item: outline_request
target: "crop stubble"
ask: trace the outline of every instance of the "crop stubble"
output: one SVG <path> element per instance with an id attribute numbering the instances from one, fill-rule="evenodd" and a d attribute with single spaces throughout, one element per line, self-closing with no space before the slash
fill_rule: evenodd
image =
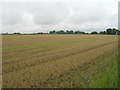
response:
<path id="1" fill-rule="evenodd" d="M 71 69 L 84 64 L 93 60 L 112 50 L 116 49 L 117 45 L 117 36 L 107 35 L 11 35 L 13 36 L 8 35 L 4 35 L 3 38 L 3 65 L 3 87 L 33 87 L 31 86 L 38 87 L 42 87 L 41 84 L 42 83 L 51 78 L 56 77 L 57 77 L 63 73 L 68 71 Z M 22 47 L 20 46 L 24 46 L 27 45 L 26 47 Z"/>

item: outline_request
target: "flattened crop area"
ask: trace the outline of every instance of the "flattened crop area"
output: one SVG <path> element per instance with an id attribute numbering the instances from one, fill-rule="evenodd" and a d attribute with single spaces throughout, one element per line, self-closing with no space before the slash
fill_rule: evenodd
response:
<path id="1" fill-rule="evenodd" d="M 30 87 L 42 87 L 43 83 L 52 78 L 57 77 L 58 77 L 64 73 L 66 73 L 70 70 L 89 62 L 92 62 L 92 60 L 96 59 L 107 53 L 116 49 L 117 45 L 117 36 L 107 35 L 3 35 L 3 48 L 2 46 L 3 53 L 2 57 L 3 73 L 3 87 Z"/>

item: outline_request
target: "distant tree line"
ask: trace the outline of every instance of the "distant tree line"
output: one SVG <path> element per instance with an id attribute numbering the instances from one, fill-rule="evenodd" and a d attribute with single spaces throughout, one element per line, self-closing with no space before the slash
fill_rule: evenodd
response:
<path id="1" fill-rule="evenodd" d="M 39 32 L 37 33 L 32 33 L 29 35 L 43 34 L 97 34 L 110 35 L 120 35 L 120 30 L 118 30 L 114 28 L 113 29 L 109 28 L 107 29 L 105 30 L 107 31 L 99 31 L 101 32 L 94 31 L 90 33 L 88 33 L 81 31 L 77 30 L 77 31 L 70 30 L 64 31 L 65 30 L 54 31 L 56 30 L 51 31 L 48 33 Z M 9 33 L 2 33 L 2 35 L 14 35 L 12 34 L 17 35 L 22 35 L 20 34 L 22 33 L 16 32 L 11 34 Z M 28 35 L 26 34 L 22 34 L 23 35 Z"/>
<path id="2" fill-rule="evenodd" d="M 105 31 L 101 31 L 100 34 L 104 34 L 113 35 L 120 35 L 120 30 L 118 30 L 114 28 L 112 29 L 110 28 Z"/>
<path id="3" fill-rule="evenodd" d="M 74 31 L 72 30 L 68 31 L 70 30 L 64 31 L 62 30 L 58 31 L 52 30 L 54 31 L 50 31 L 49 34 L 89 34 L 81 31 Z"/>
<path id="4" fill-rule="evenodd" d="M 107 31 L 99 31 L 101 32 L 94 31 L 90 33 L 88 33 L 81 31 L 74 31 L 72 30 L 68 31 L 70 30 L 65 31 L 61 30 L 60 31 L 56 31 L 54 30 L 49 32 L 49 34 L 100 34 L 113 35 L 120 35 L 120 30 L 118 30 L 114 28 L 113 29 L 109 28 L 107 29 L 105 30 Z"/>

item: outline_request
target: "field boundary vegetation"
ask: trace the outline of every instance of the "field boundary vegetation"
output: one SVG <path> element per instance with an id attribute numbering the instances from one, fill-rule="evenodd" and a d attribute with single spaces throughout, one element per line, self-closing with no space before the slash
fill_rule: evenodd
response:
<path id="1" fill-rule="evenodd" d="M 64 31 L 66 30 L 61 30 L 55 31 L 57 30 L 50 31 L 47 33 L 42 32 L 32 33 L 22 33 L 18 32 L 12 33 L 5 32 L 7 33 L 0 33 L 3 35 L 32 35 L 45 34 L 90 34 L 94 35 L 95 33 L 95 35 L 99 34 L 104 35 L 120 35 L 120 30 L 113 28 L 114 29 L 109 28 L 107 29 L 105 30 L 107 31 L 99 31 L 101 32 L 94 31 L 90 33 L 77 30 L 78 31 L 68 30 Z"/>

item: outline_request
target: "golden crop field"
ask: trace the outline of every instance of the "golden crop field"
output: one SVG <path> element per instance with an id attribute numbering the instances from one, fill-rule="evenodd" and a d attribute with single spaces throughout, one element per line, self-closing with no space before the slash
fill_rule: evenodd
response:
<path id="1" fill-rule="evenodd" d="M 113 57 L 110 56 L 114 55 L 107 55 L 110 53 L 115 52 L 117 51 L 118 37 L 117 35 L 3 35 L 2 38 L 2 55 L 3 83 L 3 87 L 8 88 L 14 88 L 16 87 L 21 88 L 19 87 L 26 88 L 36 87 L 38 88 L 45 87 L 43 88 L 56 87 L 76 87 L 77 83 L 79 88 L 80 87 L 84 87 L 88 84 L 84 85 L 83 85 L 85 80 L 84 80 L 80 78 L 85 78 L 90 74 L 89 78 L 92 76 L 94 77 L 97 75 L 98 77 L 99 68 L 103 73 L 102 69 L 106 69 L 104 68 L 108 65 L 103 63 L 108 62 L 106 63 L 111 62 Z M 71 79 L 73 77 L 73 73 L 80 72 L 76 74 L 77 79 L 74 79 L 75 82 L 78 81 L 75 85 L 73 84 L 75 83 L 71 81 Z M 102 59 L 105 57 L 107 59 Z M 112 57 L 110 59 L 107 58 Z M 88 82 L 89 84 L 89 81 L 87 78 Z M 87 68 L 82 68 L 85 67 Z"/>

